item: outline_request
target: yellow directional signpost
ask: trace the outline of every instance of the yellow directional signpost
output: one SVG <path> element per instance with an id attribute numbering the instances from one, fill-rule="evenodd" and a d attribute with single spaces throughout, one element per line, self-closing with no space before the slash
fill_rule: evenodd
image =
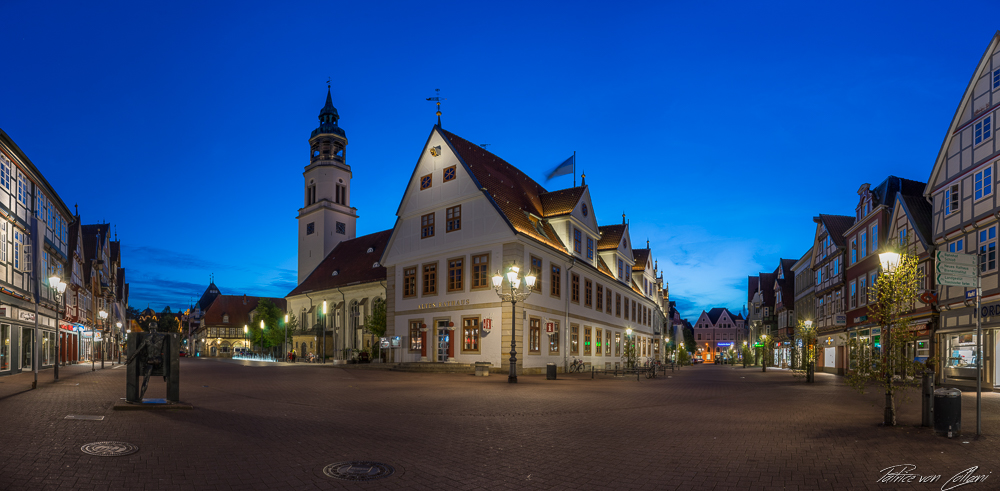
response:
<path id="1" fill-rule="evenodd" d="M 937 284 L 970 288 L 976 288 L 976 305 L 975 316 L 977 320 L 977 347 L 976 358 L 977 380 L 977 437 L 981 435 L 981 391 L 982 369 L 982 354 L 983 356 L 980 302 L 982 294 L 977 255 L 937 251 L 935 264 Z"/>

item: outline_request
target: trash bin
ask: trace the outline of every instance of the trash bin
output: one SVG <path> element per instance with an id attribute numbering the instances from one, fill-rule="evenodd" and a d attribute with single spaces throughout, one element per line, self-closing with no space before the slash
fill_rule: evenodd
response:
<path id="1" fill-rule="evenodd" d="M 556 380 L 557 369 L 555 363 L 546 363 L 546 376 L 547 380 Z"/>
<path id="2" fill-rule="evenodd" d="M 934 426 L 935 432 L 945 435 L 950 438 L 959 435 L 961 431 L 961 390 L 953 388 L 939 388 L 934 391 Z"/>

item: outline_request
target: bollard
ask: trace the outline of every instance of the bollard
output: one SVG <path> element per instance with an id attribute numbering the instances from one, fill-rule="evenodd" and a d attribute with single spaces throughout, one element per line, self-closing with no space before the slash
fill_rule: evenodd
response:
<path id="1" fill-rule="evenodd" d="M 929 427 L 933 425 L 934 416 L 933 411 L 934 377 L 934 371 L 929 369 L 923 371 L 922 378 L 922 427 Z"/>

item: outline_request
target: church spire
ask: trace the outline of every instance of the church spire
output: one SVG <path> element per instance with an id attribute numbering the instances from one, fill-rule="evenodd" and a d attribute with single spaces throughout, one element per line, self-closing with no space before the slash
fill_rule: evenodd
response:
<path id="1" fill-rule="evenodd" d="M 336 125 L 339 119 L 339 115 L 337 110 L 332 103 L 332 95 L 330 86 L 328 83 L 328 91 L 326 101 L 324 106 L 321 110 L 319 117 L 322 126 L 325 123 Z"/>

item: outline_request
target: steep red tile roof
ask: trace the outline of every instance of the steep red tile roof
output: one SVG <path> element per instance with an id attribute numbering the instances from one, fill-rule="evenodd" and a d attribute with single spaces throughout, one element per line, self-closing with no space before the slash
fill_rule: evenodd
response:
<path id="1" fill-rule="evenodd" d="M 627 225 L 623 224 L 614 225 L 600 226 L 599 229 L 601 236 L 597 246 L 598 250 L 617 249 L 625 232 Z"/>
<path id="2" fill-rule="evenodd" d="M 488 193 L 497 208 L 504 216 L 515 232 L 529 236 L 561 252 L 568 253 L 567 249 L 551 226 L 544 220 L 534 224 L 529 217 L 529 213 L 539 217 L 545 216 L 541 195 L 547 193 L 544 188 L 511 164 L 480 147 L 441 128 L 440 131 L 482 189 Z"/>
<path id="3" fill-rule="evenodd" d="M 393 229 L 389 229 L 342 242 L 335 247 L 307 278 L 286 296 L 292 296 L 314 291 L 320 291 L 353 284 L 386 280 L 386 268 L 380 263 Z"/>
<path id="4" fill-rule="evenodd" d="M 545 217 L 550 217 L 567 214 L 571 213 L 583 195 L 586 188 L 584 186 L 576 187 L 544 193 L 540 196 Z"/>
<path id="5" fill-rule="evenodd" d="M 844 237 L 845 232 L 854 225 L 855 217 L 853 216 L 829 215 L 821 214 L 813 221 L 821 221 L 824 225 L 829 235 L 837 247 L 846 247 L 846 241 Z"/>
<path id="6" fill-rule="evenodd" d="M 282 298 L 260 297 L 241 295 L 221 295 L 215 299 L 204 316 L 204 325 L 241 327 L 251 322 L 250 312 L 256 308 L 261 298 L 266 298 L 276 305 L 283 312 L 287 310 L 286 300 Z M 226 315 L 228 315 L 228 323 L 223 322 Z"/>

